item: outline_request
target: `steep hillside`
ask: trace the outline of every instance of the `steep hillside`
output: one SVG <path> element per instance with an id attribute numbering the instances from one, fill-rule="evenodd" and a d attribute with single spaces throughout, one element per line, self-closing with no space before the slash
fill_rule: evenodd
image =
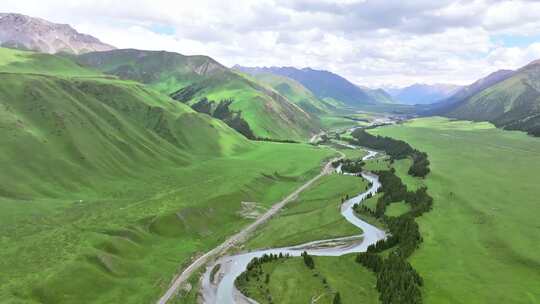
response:
<path id="1" fill-rule="evenodd" d="M 385 90 L 381 89 L 373 89 L 366 87 L 361 87 L 368 95 L 372 99 L 382 104 L 392 104 L 396 103 L 395 99 L 387 92 Z"/>
<path id="2" fill-rule="evenodd" d="M 96 72 L 84 69 L 64 58 L 42 54 L 4 49 L 0 49 L 0 114 L 1 150 L 0 163 L 3 173 L 0 177 L 0 195 L 8 197 L 23 197 L 33 193 L 51 194 L 62 188 L 45 190 L 48 184 L 62 184 L 66 187 L 91 187 L 98 176 L 102 177 L 135 173 L 137 169 L 151 168 L 155 163 L 167 163 L 171 165 L 181 165 L 192 161 L 193 155 L 208 156 L 218 156 L 229 153 L 237 147 L 249 144 L 242 137 L 219 121 L 197 113 L 188 107 L 139 84 L 112 79 Z M 133 163 L 139 164 L 136 168 Z"/>
<path id="3" fill-rule="evenodd" d="M 427 84 L 413 84 L 413 85 L 398 89 L 389 89 L 388 91 L 392 97 L 400 103 L 413 105 L 416 104 L 429 104 L 437 102 L 450 97 L 462 88 L 461 86 L 449 84 L 435 84 L 431 85 Z"/>
<path id="4" fill-rule="evenodd" d="M 175 53 L 159 51 L 144 51 L 128 49 L 84 54 L 78 57 L 80 63 L 97 69 L 107 74 L 115 75 L 121 78 L 134 80 L 147 84 L 161 92 L 168 94 L 178 101 L 192 105 L 204 100 L 212 101 L 211 112 L 215 111 L 223 101 L 231 102 L 230 107 L 235 115 L 245 120 L 255 135 L 261 137 L 292 139 L 304 139 L 319 130 L 317 119 L 297 106 L 275 91 L 235 72 L 225 67 L 209 57 L 203 56 L 186 56 Z"/>
<path id="5" fill-rule="evenodd" d="M 92 36 L 80 33 L 67 24 L 59 24 L 50 22 L 46 20 L 13 13 L 2 13 L 0 16 L 0 46 L 37 51 L 47 53 L 57 53 L 61 52 L 77 54 L 95 51 L 104 51 L 114 49 L 114 47 L 104 43 Z"/>
<path id="6" fill-rule="evenodd" d="M 505 73 L 502 75 L 511 75 L 511 77 L 505 79 L 480 91 L 466 99 L 462 102 L 458 103 L 445 114 L 447 116 L 462 119 L 474 120 L 478 121 L 483 120 L 489 121 L 502 128 L 513 130 L 521 130 L 536 136 L 540 136 L 540 61 L 535 61 L 511 74 Z"/>
<path id="7" fill-rule="evenodd" d="M 254 75 L 263 73 L 267 73 L 279 75 L 294 79 L 299 82 L 315 94 L 319 98 L 325 100 L 333 100 L 343 104 L 349 107 L 359 107 L 363 105 L 375 104 L 379 102 L 363 89 L 344 78 L 336 74 L 330 72 L 308 68 L 299 69 L 291 67 L 249 67 L 235 66 L 235 68 L 244 72 Z"/>
<path id="8" fill-rule="evenodd" d="M 471 84 L 460 89 L 456 93 L 449 97 L 439 102 L 433 104 L 429 106 L 429 110 L 426 112 L 430 115 L 434 114 L 439 115 L 444 114 L 449 112 L 463 103 L 469 98 L 474 95 L 489 87 L 498 83 L 505 80 L 513 75 L 515 71 L 507 70 L 500 70 L 495 72 L 494 72 L 485 77 L 478 80 Z"/>
<path id="9" fill-rule="evenodd" d="M 316 97 L 313 93 L 298 82 L 290 78 L 273 74 L 268 74 L 265 73 L 253 75 L 254 78 L 263 83 L 268 85 L 292 102 L 296 104 L 308 113 L 319 114 L 327 113 L 335 109 L 332 105 Z"/>

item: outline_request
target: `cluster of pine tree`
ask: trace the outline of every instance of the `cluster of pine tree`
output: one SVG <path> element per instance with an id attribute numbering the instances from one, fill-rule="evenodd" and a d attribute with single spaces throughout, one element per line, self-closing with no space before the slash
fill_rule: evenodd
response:
<path id="1" fill-rule="evenodd" d="M 289 254 L 284 254 L 280 253 L 278 254 L 265 254 L 259 258 L 253 258 L 248 264 L 245 271 L 236 278 L 235 285 L 245 296 L 250 297 L 250 290 L 247 285 L 251 282 L 255 282 L 255 285 L 259 292 L 261 294 L 265 297 L 268 303 L 273 303 L 273 300 L 269 290 L 270 276 L 269 274 L 264 272 L 263 268 L 263 264 L 278 261 L 283 259 L 287 259 L 291 257 Z M 301 255 L 304 263 L 309 269 L 314 270 L 315 268 L 315 262 L 312 256 L 305 251 Z M 321 277 L 323 285 L 331 293 L 331 289 L 326 279 L 319 274 L 317 275 Z M 338 291 L 334 296 L 333 303 L 340 304 L 341 302 L 341 298 Z"/>
<path id="2" fill-rule="evenodd" d="M 197 93 L 198 93 L 205 88 L 202 85 L 198 84 L 192 84 L 177 91 L 170 94 L 170 97 L 175 100 L 185 103 L 194 98 Z"/>
<path id="3" fill-rule="evenodd" d="M 413 217 L 419 216 L 423 213 L 430 210 L 432 206 L 433 200 L 429 195 L 426 187 L 422 187 L 414 191 L 408 191 L 406 186 L 402 182 L 400 178 L 396 175 L 393 169 L 389 171 L 378 171 L 376 172 L 382 185 L 379 191 L 383 194 L 377 201 L 376 210 L 369 213 L 378 218 L 385 218 L 385 212 L 388 205 L 394 202 L 398 202 L 403 201 L 409 204 L 411 208 L 405 215 L 410 215 Z M 360 204 L 354 207 L 362 211 L 367 211 Z"/>
<path id="4" fill-rule="evenodd" d="M 366 253 L 358 254 L 357 261 L 377 274 L 377 282 L 376 287 L 380 294 L 380 299 L 382 303 L 396 303 L 415 304 L 422 303 L 422 297 L 420 287 L 423 286 L 423 280 L 406 259 L 400 256 L 397 252 L 393 252 L 385 259 L 374 253 Z"/>
<path id="5" fill-rule="evenodd" d="M 334 168 L 336 168 L 340 165 L 342 165 L 342 171 L 345 172 L 356 174 L 362 173 L 362 169 L 365 164 L 361 159 L 339 159 L 341 160 L 334 161 L 332 164 Z"/>
<path id="6" fill-rule="evenodd" d="M 383 221 L 391 234 L 386 239 L 369 246 L 367 251 L 358 255 L 356 261 L 377 274 L 377 288 L 380 294 L 380 299 L 383 304 L 403 303 L 412 304 L 423 303 L 420 288 L 423 284 L 422 278 L 412 267 L 407 259 L 419 246 L 422 240 L 418 225 L 415 218 L 432 209 L 433 199 L 427 192 L 427 187 L 422 187 L 415 191 L 407 191 L 406 187 L 395 173 L 395 170 L 376 172 L 382 185 L 381 189 L 382 195 L 378 200 L 375 211 L 361 205 L 355 205 L 355 212 L 365 212 Z M 410 207 L 409 211 L 397 217 L 385 216 L 385 209 L 391 202 L 405 201 Z M 383 258 L 379 253 L 394 248 L 387 258 Z"/>
<path id="7" fill-rule="evenodd" d="M 254 140 L 259 141 L 275 142 L 282 143 L 301 143 L 299 142 L 294 140 L 288 139 L 278 139 L 263 137 L 255 137 Z"/>
<path id="8" fill-rule="evenodd" d="M 252 259 L 246 268 L 248 272 L 253 269 L 261 266 L 262 264 L 271 262 L 276 261 L 280 259 L 288 258 L 291 256 L 288 254 L 284 254 L 280 253 L 278 254 L 265 254 L 259 258 L 256 257 Z"/>
<path id="9" fill-rule="evenodd" d="M 406 186 L 402 182 L 400 178 L 395 174 L 394 169 L 389 171 L 379 171 L 375 173 L 379 176 L 379 180 L 381 184 L 381 188 L 379 190 L 383 195 L 379 197 L 376 207 L 375 216 L 379 218 L 380 217 L 384 216 L 386 209 L 387 205 L 393 202 L 398 202 L 404 200 L 407 196 L 408 192 Z"/>
<path id="10" fill-rule="evenodd" d="M 239 276 L 235 279 L 235 285 L 242 293 L 248 297 L 250 297 L 249 291 L 247 286 L 251 279 L 257 282 L 259 287 L 267 299 L 268 303 L 273 303 L 272 297 L 270 294 L 268 287 L 267 287 L 270 281 L 270 276 L 268 273 L 264 273 L 262 266 L 263 264 L 272 262 L 277 261 L 281 259 L 285 259 L 290 258 L 290 254 L 285 255 L 281 253 L 277 254 L 265 254 L 259 258 L 253 258 L 247 266 L 245 271 Z M 263 281 L 266 289 L 262 285 Z"/>
<path id="11" fill-rule="evenodd" d="M 331 303 L 336 304 L 340 304 L 342 303 L 340 294 L 338 291 L 334 296 L 333 302 Z"/>
<path id="12" fill-rule="evenodd" d="M 309 255 L 305 250 L 301 255 L 305 264 L 308 268 L 313 269 L 315 268 L 315 265 L 313 257 Z"/>
<path id="13" fill-rule="evenodd" d="M 411 155 L 414 150 L 409 144 L 403 141 L 377 135 L 377 136 L 372 135 L 367 132 L 363 129 L 355 129 L 351 134 L 354 139 L 353 144 L 355 144 L 363 146 L 377 150 L 383 151 L 394 159 L 402 159 L 407 157 Z"/>
<path id="14" fill-rule="evenodd" d="M 430 172 L 429 165 L 430 164 L 428 158 L 427 153 L 415 150 L 412 155 L 413 164 L 411 166 L 408 171 L 408 174 L 417 177 L 424 177 Z"/>
<path id="15" fill-rule="evenodd" d="M 423 284 L 423 281 L 419 274 L 415 271 L 407 260 L 395 253 L 391 253 L 385 260 L 380 271 L 377 274 L 377 288 L 381 294 L 380 299 L 382 303 L 390 303 L 411 304 L 422 303 L 422 296 L 420 288 Z"/>
<path id="16" fill-rule="evenodd" d="M 393 159 L 403 159 L 409 157 L 414 161 L 409 170 L 408 174 L 417 177 L 425 177 L 430 171 L 428 157 L 426 153 L 414 149 L 407 143 L 403 141 L 377 135 L 377 136 L 372 135 L 365 131 L 365 129 L 356 129 L 351 134 L 354 139 L 348 139 L 352 144 L 359 145 L 378 150 L 384 151 Z"/>
<path id="17" fill-rule="evenodd" d="M 235 111 L 230 109 L 229 106 L 233 103 L 234 99 L 226 99 L 222 100 L 217 103 L 204 97 L 196 103 L 191 106 L 194 110 L 198 112 L 207 114 L 224 122 L 230 127 L 234 129 L 246 137 L 246 138 L 254 140 L 256 138 L 248 123 L 243 119 L 241 111 Z"/>

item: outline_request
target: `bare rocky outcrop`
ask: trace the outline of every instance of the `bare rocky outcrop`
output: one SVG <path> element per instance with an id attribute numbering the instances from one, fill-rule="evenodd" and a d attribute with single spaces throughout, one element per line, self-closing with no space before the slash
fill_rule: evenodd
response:
<path id="1" fill-rule="evenodd" d="M 78 32 L 69 25 L 53 23 L 43 19 L 31 17 L 25 15 L 12 13 L 0 13 L 0 46 L 41 52 L 46 53 L 58 53 L 62 52 L 74 54 L 78 54 L 96 51 L 103 51 L 116 49 L 112 46 L 104 43 L 92 36 Z"/>

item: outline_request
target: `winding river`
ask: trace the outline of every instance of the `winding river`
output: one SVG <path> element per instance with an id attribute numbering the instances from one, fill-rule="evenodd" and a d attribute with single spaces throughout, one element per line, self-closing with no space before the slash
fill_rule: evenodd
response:
<path id="1" fill-rule="evenodd" d="M 353 206 L 361 202 L 370 194 L 374 194 L 378 191 L 380 184 L 377 176 L 368 172 L 362 172 L 362 177 L 371 183 L 371 187 L 366 191 L 344 202 L 341 207 L 341 213 L 344 218 L 352 224 L 361 229 L 362 233 L 356 236 L 316 241 L 289 247 L 277 248 L 260 250 L 229 256 L 224 256 L 209 264 L 201 280 L 201 295 L 203 303 L 214 304 L 238 304 L 249 303 L 253 304 L 258 302 L 245 296 L 237 290 L 234 283 L 236 278 L 245 271 L 248 264 L 253 258 L 262 256 L 265 254 L 288 254 L 292 256 L 300 256 L 305 250 L 308 254 L 316 256 L 339 256 L 352 253 L 357 253 L 366 251 L 368 246 L 386 237 L 385 232 L 363 221 L 354 215 Z M 368 150 L 368 155 L 364 156 L 363 160 L 367 160 L 373 158 L 379 153 Z M 219 269 L 212 274 L 214 267 L 219 264 Z M 336 171 L 341 173 L 341 167 L 337 167 Z"/>

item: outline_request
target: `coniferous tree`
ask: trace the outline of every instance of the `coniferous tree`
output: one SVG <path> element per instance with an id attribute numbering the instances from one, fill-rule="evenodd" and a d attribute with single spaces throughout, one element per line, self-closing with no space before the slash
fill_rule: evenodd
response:
<path id="1" fill-rule="evenodd" d="M 339 304 L 343 303 L 341 301 L 340 293 L 338 291 L 335 295 L 333 300 L 333 304 Z"/>
<path id="2" fill-rule="evenodd" d="M 308 268 L 313 269 L 315 266 L 313 258 L 305 251 L 300 255 L 304 258 L 303 259 L 305 264 Z"/>

